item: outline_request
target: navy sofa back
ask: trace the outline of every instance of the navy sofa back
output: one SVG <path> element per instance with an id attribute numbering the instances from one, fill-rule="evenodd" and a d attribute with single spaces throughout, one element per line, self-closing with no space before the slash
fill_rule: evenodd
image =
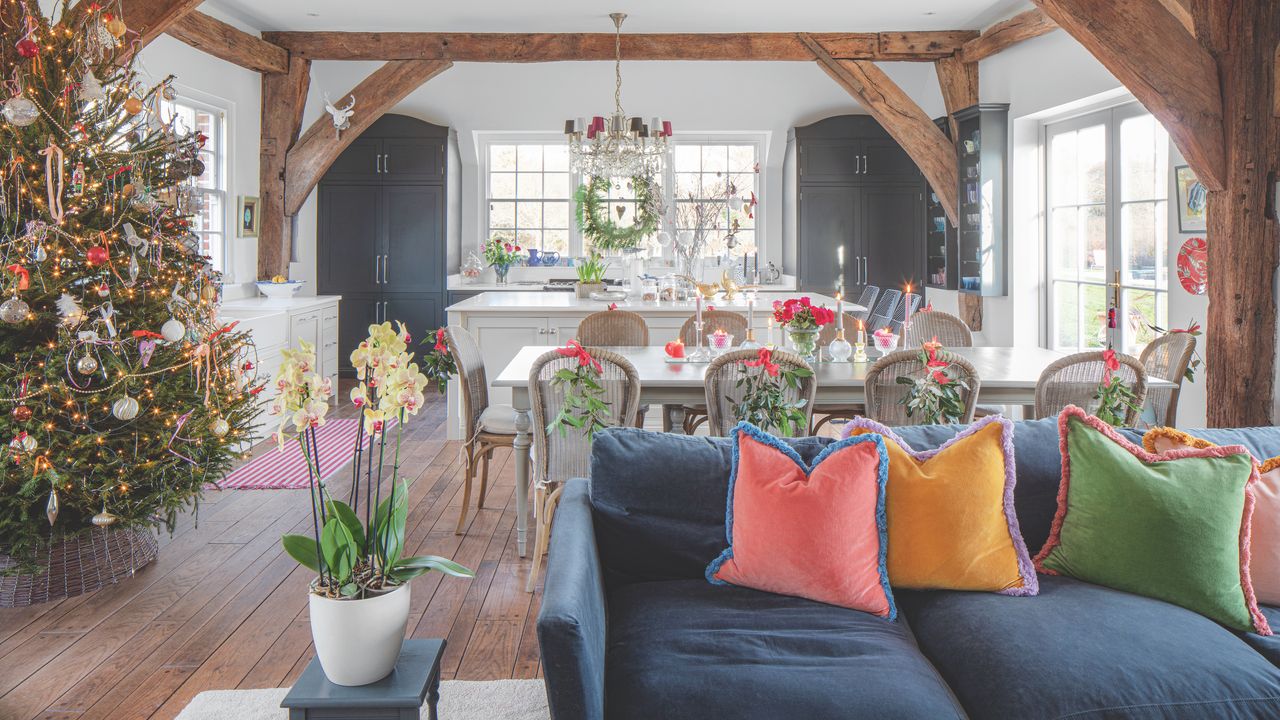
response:
<path id="1" fill-rule="evenodd" d="M 592 456 L 592 502 L 598 546 L 608 583 L 703 577 L 706 564 L 725 548 L 725 514 L 732 448 L 728 438 L 693 437 L 627 428 L 612 428 L 595 435 Z M 1016 506 L 1020 529 L 1033 556 L 1047 540 L 1055 511 L 1061 468 L 1057 419 L 1015 422 Z M 1187 431 L 1217 444 L 1242 444 L 1261 459 L 1280 455 L 1280 427 Z M 898 428 L 894 430 L 916 450 L 938 447 L 959 432 L 963 426 L 934 425 Z M 812 437 L 786 440 L 808 464 L 832 440 Z M 1125 430 L 1127 437 L 1140 445 L 1142 432 Z"/>

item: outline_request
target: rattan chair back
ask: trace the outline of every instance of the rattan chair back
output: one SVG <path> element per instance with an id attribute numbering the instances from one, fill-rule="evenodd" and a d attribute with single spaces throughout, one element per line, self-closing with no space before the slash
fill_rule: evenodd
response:
<path id="1" fill-rule="evenodd" d="M 743 400 L 745 393 L 737 384 L 748 372 L 759 372 L 754 368 L 748 368 L 743 365 L 743 361 L 756 359 L 760 353 L 757 349 L 729 351 L 711 361 L 706 372 L 704 386 L 709 419 L 708 426 L 710 434 L 718 436 L 727 436 L 740 419 L 734 412 L 734 406 Z M 799 432 L 806 433 L 812 416 L 814 399 L 817 387 L 816 376 L 811 375 L 800 380 L 797 387 L 786 387 L 783 394 L 786 401 L 792 403 L 803 400 L 802 412 L 806 418 Z M 801 357 L 790 352 L 774 351 L 771 357 L 772 361 L 786 368 L 798 368 L 813 370 Z"/>
<path id="2" fill-rule="evenodd" d="M 919 413 L 909 416 L 904 401 L 910 388 L 896 380 L 900 377 L 907 377 L 914 380 L 925 376 L 927 369 L 920 359 L 921 350 L 913 349 L 892 352 L 879 359 L 869 368 L 865 379 L 866 413 L 869 418 L 888 426 L 902 426 L 924 424 L 930 422 Z M 938 357 L 951 364 L 949 374 L 954 378 L 962 380 L 967 387 L 959 391 L 965 410 L 957 422 L 968 423 L 972 421 L 977 404 L 981 381 L 973 365 L 966 359 L 957 354 L 941 350 Z"/>
<path id="3" fill-rule="evenodd" d="M 1096 395 L 1106 372 L 1104 354 L 1101 350 L 1073 354 L 1054 362 L 1043 371 L 1036 385 L 1034 412 L 1037 418 L 1056 416 L 1065 406 L 1072 405 L 1080 407 L 1091 413 L 1096 412 L 1098 405 Z M 1121 367 L 1112 374 L 1129 386 L 1135 397 L 1134 405 L 1141 408 L 1146 396 L 1147 374 L 1139 360 L 1128 355 L 1116 353 Z M 1125 424 L 1131 427 L 1137 422 L 1139 409 L 1131 409 L 1126 413 Z"/>

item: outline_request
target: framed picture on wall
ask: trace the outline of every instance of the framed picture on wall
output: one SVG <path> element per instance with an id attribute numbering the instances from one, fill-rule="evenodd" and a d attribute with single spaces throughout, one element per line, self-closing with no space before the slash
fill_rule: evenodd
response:
<path id="1" fill-rule="evenodd" d="M 1198 180 L 1187 164 L 1175 167 L 1179 233 L 1205 232 L 1207 228 L 1206 216 L 1207 190 Z"/>
<path id="2" fill-rule="evenodd" d="M 237 237 L 258 237 L 259 231 L 259 217 L 258 210 L 259 198 L 252 196 L 240 196 L 239 200 L 237 220 Z"/>

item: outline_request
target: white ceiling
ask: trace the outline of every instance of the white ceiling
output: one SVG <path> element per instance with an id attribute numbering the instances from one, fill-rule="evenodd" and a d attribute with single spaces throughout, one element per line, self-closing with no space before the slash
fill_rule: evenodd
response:
<path id="1" fill-rule="evenodd" d="M 630 13 L 623 32 L 725 32 L 824 31 L 845 32 L 907 30 L 980 29 L 1030 4 L 1025 0 L 699 0 L 479 0 L 472 2 L 443 2 L 439 0 L 265 0 L 209 0 L 205 4 L 259 30 L 430 31 L 467 32 L 606 32 L 612 29 L 608 14 L 614 10 Z"/>

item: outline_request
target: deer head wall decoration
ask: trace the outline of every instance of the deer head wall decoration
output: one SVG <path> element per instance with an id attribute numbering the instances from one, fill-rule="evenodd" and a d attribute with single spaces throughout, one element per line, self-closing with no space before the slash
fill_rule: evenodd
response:
<path id="1" fill-rule="evenodd" d="M 341 131 L 349 129 L 350 125 L 350 118 L 353 112 L 356 102 L 354 95 L 350 95 L 350 102 L 344 107 L 335 106 L 330 99 L 326 92 L 324 95 L 326 111 L 331 114 L 336 134 L 340 136 Z"/>

